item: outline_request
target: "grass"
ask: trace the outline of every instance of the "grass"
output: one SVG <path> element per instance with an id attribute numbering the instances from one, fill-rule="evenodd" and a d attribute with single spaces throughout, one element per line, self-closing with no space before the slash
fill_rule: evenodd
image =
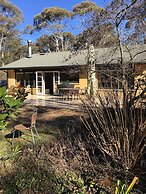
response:
<path id="1" fill-rule="evenodd" d="M 22 137 L 11 139 L 13 138 L 8 138 L 10 139 L 6 140 L 5 135 L 9 133 L 11 133 L 10 132 L 12 128 L 10 124 L 7 129 L 3 131 L 0 131 L 0 167 L 4 165 L 3 164 L 8 166 L 11 165 L 12 162 L 13 164 L 12 160 L 9 160 L 10 152 L 11 154 L 13 149 L 14 151 L 17 147 L 18 146 L 21 148 L 26 147 L 24 146 L 32 147 L 32 137 L 30 131 L 24 131 L 24 135 L 22 135 Z M 35 134 L 35 140 L 37 145 L 41 144 L 44 142 L 50 142 L 50 143 L 54 141 L 57 137 L 57 132 L 55 131 L 50 127 L 45 126 L 47 127 L 42 130 L 37 129 L 40 131 L 39 134 L 39 139 Z"/>
<path id="2" fill-rule="evenodd" d="M 4 130 L 6 131 L 1 131 L 0 134 L 0 158 L 4 156 L 7 152 L 8 148 L 9 150 L 10 145 L 6 140 L 4 137 L 4 135 L 8 133 L 10 131 L 8 130 Z"/>

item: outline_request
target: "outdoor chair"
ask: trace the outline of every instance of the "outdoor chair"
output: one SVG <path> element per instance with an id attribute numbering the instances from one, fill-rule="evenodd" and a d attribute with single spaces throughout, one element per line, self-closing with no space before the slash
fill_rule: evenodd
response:
<path id="1" fill-rule="evenodd" d="M 12 142 L 7 139 L 12 139 L 21 137 L 24 133 L 22 131 L 18 130 L 12 130 L 11 133 L 6 134 L 5 137 L 8 142 L 12 145 Z"/>
<path id="2" fill-rule="evenodd" d="M 29 127 L 27 127 L 23 124 L 19 124 L 15 126 L 14 127 L 13 131 L 18 130 L 23 130 L 21 131 L 26 130 L 30 130 L 31 131 L 32 139 L 33 143 L 35 144 L 34 134 L 33 130 L 35 130 L 36 135 L 37 133 L 38 138 L 39 136 L 36 126 L 37 115 L 37 111 L 34 111 L 31 117 L 31 123 Z"/>

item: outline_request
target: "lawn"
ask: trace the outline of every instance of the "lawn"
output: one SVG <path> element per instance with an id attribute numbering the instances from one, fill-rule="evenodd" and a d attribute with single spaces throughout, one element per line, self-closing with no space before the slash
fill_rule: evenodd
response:
<path id="1" fill-rule="evenodd" d="M 52 141 L 52 140 L 57 138 L 58 134 L 58 131 L 63 131 L 66 126 L 66 125 L 70 120 L 74 120 L 80 113 L 75 111 L 75 110 L 55 108 L 46 107 L 38 106 L 37 109 L 38 115 L 36 125 L 40 137 L 39 141 Z M 15 125 L 19 124 L 23 124 L 26 126 L 30 126 L 31 120 L 31 115 L 36 108 L 37 107 L 33 106 L 35 107 L 27 105 L 19 109 L 20 113 L 16 121 L 11 121 L 8 126 L 6 130 L 0 132 L 0 157 L 4 156 L 7 152 L 7 151 L 11 146 L 11 141 L 13 145 L 22 144 L 27 144 L 32 142 L 32 139 L 30 131 L 26 130 L 22 136 L 22 139 L 21 137 L 19 138 L 9 139 L 9 141 L 6 140 L 4 136 L 9 133 L 13 129 Z"/>

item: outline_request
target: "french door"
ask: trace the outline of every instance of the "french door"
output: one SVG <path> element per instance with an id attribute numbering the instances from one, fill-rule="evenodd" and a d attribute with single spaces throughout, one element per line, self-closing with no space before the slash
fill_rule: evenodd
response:
<path id="1" fill-rule="evenodd" d="M 45 95 L 45 88 L 44 77 L 44 73 L 42 71 L 38 71 L 37 73 L 36 71 L 36 94 L 39 95 Z"/>
<path id="2" fill-rule="evenodd" d="M 57 71 L 53 72 L 50 71 L 50 72 L 37 71 L 36 74 L 36 94 L 39 95 L 45 95 L 45 90 L 47 91 L 48 87 L 49 88 L 51 92 L 52 89 L 52 94 L 58 94 L 58 84 L 60 84 L 60 72 Z M 50 78 L 48 77 L 46 76 L 50 76 Z M 51 79 L 53 80 L 50 80 Z"/>
<path id="3" fill-rule="evenodd" d="M 60 72 L 53 72 L 53 94 L 58 94 L 59 93 L 58 88 L 59 83 L 60 85 Z"/>

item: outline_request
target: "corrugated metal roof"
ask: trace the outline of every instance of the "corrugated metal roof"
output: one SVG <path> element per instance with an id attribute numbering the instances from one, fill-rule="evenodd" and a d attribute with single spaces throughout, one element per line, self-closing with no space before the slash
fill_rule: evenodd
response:
<path id="1" fill-rule="evenodd" d="M 76 53 L 72 53 L 68 51 L 62 52 L 57 52 L 47 53 L 43 55 L 41 54 L 34 54 L 33 53 L 32 58 L 23 58 L 21 59 L 11 63 L 1 68 L 0 69 L 15 69 L 22 68 L 20 69 L 27 68 L 37 68 L 46 67 L 44 68 L 51 67 L 63 67 L 73 65 L 86 65 L 87 63 L 87 50 L 80 50 L 82 51 Z M 120 60 L 120 53 L 119 49 L 112 47 L 108 48 L 99 48 L 95 49 L 95 54 L 96 64 L 105 64 L 109 63 L 114 64 L 118 64 Z M 125 63 L 131 61 L 131 59 L 132 59 L 134 63 L 146 63 L 146 45 L 133 45 L 135 46 L 130 46 L 129 49 L 124 47 L 123 55 L 124 57 L 123 58 Z"/>

